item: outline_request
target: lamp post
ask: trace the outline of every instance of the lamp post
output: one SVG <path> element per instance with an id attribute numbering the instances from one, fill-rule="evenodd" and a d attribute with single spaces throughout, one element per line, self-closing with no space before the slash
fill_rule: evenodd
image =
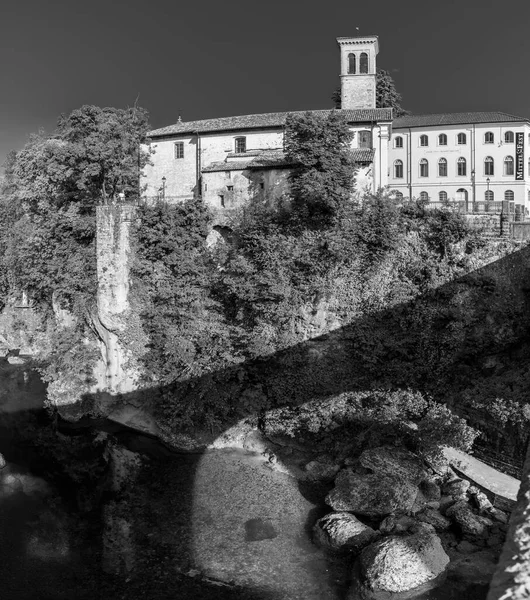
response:
<path id="1" fill-rule="evenodd" d="M 491 178 L 487 177 L 486 182 L 487 182 L 487 186 L 486 199 L 485 211 L 488 212 L 489 203 L 490 199 L 490 179 Z"/>
<path id="2" fill-rule="evenodd" d="M 473 205 L 473 212 L 476 212 L 476 196 L 475 177 L 475 169 L 472 169 L 471 174 L 472 189 Z"/>
<path id="3" fill-rule="evenodd" d="M 165 196 L 166 182 L 166 178 L 164 175 L 162 178 L 162 200 L 165 200 Z"/>

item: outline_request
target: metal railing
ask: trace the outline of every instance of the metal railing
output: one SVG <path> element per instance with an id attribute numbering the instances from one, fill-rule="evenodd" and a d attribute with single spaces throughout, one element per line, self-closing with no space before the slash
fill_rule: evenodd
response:
<path id="1" fill-rule="evenodd" d="M 501 214 L 520 215 L 525 215 L 525 209 L 523 205 L 515 204 L 511 202 L 494 201 L 490 202 L 482 201 L 457 201 L 453 200 L 443 201 L 433 201 L 429 199 L 425 204 L 425 209 L 445 209 L 464 214 L 493 214 L 497 215 Z"/>

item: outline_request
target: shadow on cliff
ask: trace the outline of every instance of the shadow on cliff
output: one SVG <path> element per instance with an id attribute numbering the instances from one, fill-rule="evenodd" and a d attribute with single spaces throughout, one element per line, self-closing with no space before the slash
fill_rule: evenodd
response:
<path id="1" fill-rule="evenodd" d="M 194 415 L 220 406 L 225 430 L 248 416 L 258 422 L 264 410 L 282 406 L 300 406 L 310 401 L 349 392 L 383 389 L 389 390 L 406 388 L 428 393 L 450 405 L 482 432 L 489 445 L 504 447 L 516 461 L 523 458 L 527 439 L 517 427 L 512 430 L 486 408 L 499 397 L 510 403 L 525 397 L 530 381 L 530 368 L 527 357 L 530 350 L 530 248 L 524 248 L 418 298 L 360 318 L 328 333 L 300 343 L 267 357 L 247 362 L 173 385 L 147 389 L 122 396 L 119 401 L 137 404 L 144 398 L 163 404 L 174 402 L 180 406 L 183 416 L 190 405 L 194 407 Z M 178 494 L 179 534 L 182 543 L 180 561 L 189 559 L 189 568 L 193 567 L 192 526 L 194 480 L 201 457 L 188 458 L 188 468 L 179 470 L 178 483 L 170 473 L 179 464 L 174 454 L 160 447 L 151 453 L 155 460 L 148 477 L 159 479 L 159 494 L 168 493 L 164 483 L 171 479 L 173 493 Z M 263 598 L 246 589 L 245 595 L 234 597 Z M 134 434 L 130 434 L 128 444 L 134 451 Z M 163 523 L 153 523 L 153 527 L 164 527 Z M 208 421 L 200 424 L 208 431 Z"/>

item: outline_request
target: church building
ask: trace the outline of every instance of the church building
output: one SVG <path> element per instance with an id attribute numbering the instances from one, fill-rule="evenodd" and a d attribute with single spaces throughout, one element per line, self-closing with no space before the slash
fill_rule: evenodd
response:
<path id="1" fill-rule="evenodd" d="M 146 188 L 144 195 L 148 198 L 163 198 L 169 202 L 175 202 L 201 195 L 211 207 L 221 211 L 235 207 L 252 197 L 263 195 L 273 199 L 287 191 L 287 176 L 290 170 L 283 151 L 284 130 L 288 112 L 238 116 L 178 123 L 149 132 L 153 165 L 144 169 Z M 352 150 L 359 169 L 356 180 L 357 193 L 376 190 L 388 184 L 388 155 L 391 132 L 392 112 L 391 108 L 376 108 L 376 57 L 379 50 L 377 36 L 338 38 L 340 52 L 342 109 L 353 133 Z M 318 110 L 314 112 L 325 116 L 330 110 Z"/>
<path id="2" fill-rule="evenodd" d="M 391 108 L 376 108 L 376 58 L 380 48 L 377 36 L 357 36 L 337 38 L 340 56 L 341 111 L 346 117 L 353 135 L 352 152 L 359 167 L 356 177 L 356 194 L 361 195 L 386 187 L 395 197 L 422 198 L 435 206 L 454 201 L 467 212 L 498 211 L 503 201 L 510 202 L 511 211 L 526 214 L 530 208 L 530 160 L 530 121 L 526 118 L 498 112 L 454 113 L 400 117 L 393 120 Z M 177 123 L 148 133 L 153 163 L 145 168 L 143 182 L 146 188 L 143 194 L 147 200 L 162 199 L 170 203 L 200 196 L 220 215 L 255 197 L 277 198 L 286 192 L 289 169 L 283 150 L 284 129 L 288 112 L 217 118 Z M 330 110 L 311 111 L 325 116 Z"/>

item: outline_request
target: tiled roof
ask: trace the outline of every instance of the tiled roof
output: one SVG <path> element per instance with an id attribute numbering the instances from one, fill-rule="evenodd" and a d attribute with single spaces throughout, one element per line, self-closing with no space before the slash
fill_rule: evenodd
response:
<path id="1" fill-rule="evenodd" d="M 210 172 L 227 171 L 242 170 L 260 168 L 286 167 L 291 165 L 286 159 L 282 149 L 272 149 L 259 152 L 259 156 L 256 156 L 254 151 L 247 153 L 250 159 L 245 161 L 241 160 L 220 162 L 215 162 L 203 168 L 201 172 Z"/>
<path id="2" fill-rule="evenodd" d="M 205 173 L 206 172 L 232 171 L 246 170 L 252 161 L 247 161 L 220 162 L 214 162 L 201 169 L 201 172 Z"/>
<path id="3" fill-rule="evenodd" d="M 530 120 L 526 117 L 517 116 L 502 112 L 465 112 L 463 113 L 448 113 L 421 115 L 410 115 L 397 118 L 393 121 L 393 129 L 405 128 L 468 124 L 511 122 L 526 122 Z"/>
<path id="4" fill-rule="evenodd" d="M 161 137 L 180 134 L 186 134 L 205 133 L 221 131 L 232 131 L 265 128 L 284 127 L 288 114 L 303 114 L 308 111 L 295 111 L 291 113 L 287 112 L 271 113 L 218 118 L 195 121 L 181 122 L 149 132 L 147 137 Z M 350 123 L 356 123 L 392 120 L 392 108 L 375 108 L 371 109 L 340 110 Z M 316 110 L 311 112 L 325 116 L 332 112 L 332 110 Z"/>
<path id="5" fill-rule="evenodd" d="M 359 149 L 354 149 L 352 151 L 355 162 L 362 163 L 369 162 L 369 163 L 373 162 L 375 151 L 374 149 L 366 148 L 361 148 Z"/>
<path id="6" fill-rule="evenodd" d="M 286 159 L 283 149 L 272 149 L 270 150 L 265 150 L 257 157 L 250 163 L 250 168 L 261 168 L 282 167 L 286 167 L 291 165 L 290 161 Z"/>
<path id="7" fill-rule="evenodd" d="M 292 163 L 287 160 L 282 149 L 268 149 L 259 152 L 259 156 L 255 156 L 256 150 L 245 154 L 249 156 L 249 160 L 229 160 L 221 162 L 215 162 L 208 165 L 202 169 L 202 172 L 211 172 L 243 170 L 249 169 L 289 167 Z M 369 163 L 373 162 L 375 150 L 369 148 L 353 149 L 353 156 L 355 161 L 361 163 Z M 230 152 L 229 157 L 238 156 L 245 156 L 241 154 L 236 155 Z"/>

